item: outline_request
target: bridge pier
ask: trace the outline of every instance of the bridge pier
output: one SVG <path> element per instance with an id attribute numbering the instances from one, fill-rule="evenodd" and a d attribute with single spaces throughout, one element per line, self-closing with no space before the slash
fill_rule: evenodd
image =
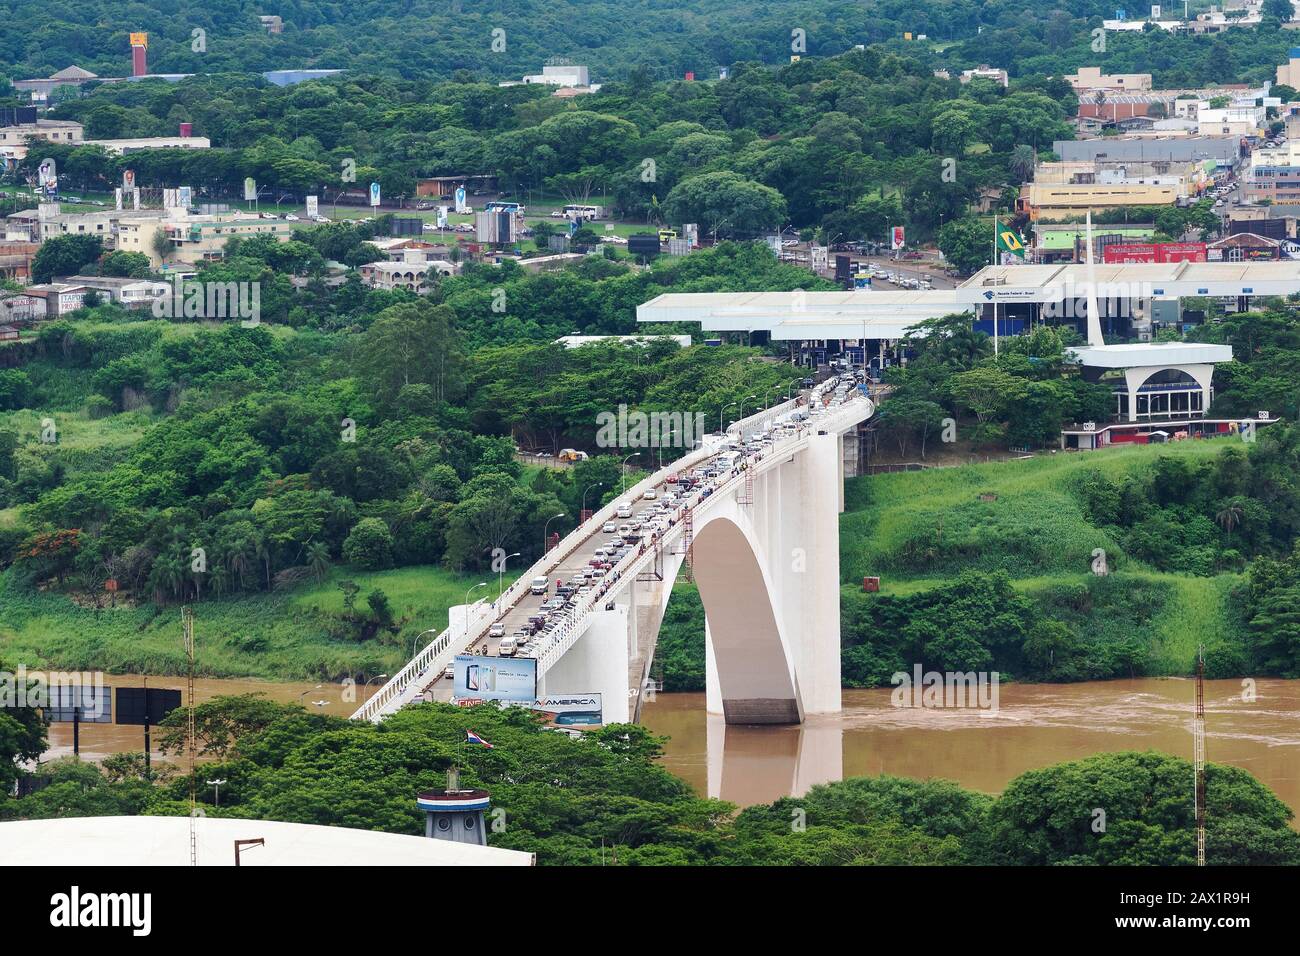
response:
<path id="1" fill-rule="evenodd" d="M 601 693 L 604 724 L 627 723 L 631 718 L 630 695 L 627 683 L 629 663 L 627 640 L 630 616 L 626 605 L 615 604 L 614 609 L 593 612 L 587 632 L 538 679 L 538 697 L 551 694 Z"/>

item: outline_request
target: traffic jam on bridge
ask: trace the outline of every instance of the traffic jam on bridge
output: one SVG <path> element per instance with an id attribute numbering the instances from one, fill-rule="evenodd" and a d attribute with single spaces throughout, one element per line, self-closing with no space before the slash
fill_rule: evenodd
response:
<path id="1" fill-rule="evenodd" d="M 630 572 L 634 562 L 664 545 L 666 537 L 686 520 L 688 513 L 741 477 L 773 450 L 775 443 L 809 434 L 831 412 L 867 393 L 862 370 L 835 375 L 815 385 L 810 379 L 784 410 L 763 412 L 729 426 L 724 434 L 705 436 L 704 443 L 714 452 L 686 466 L 676 462 L 660 472 L 655 481 L 631 495 L 622 494 L 609 517 L 597 516 L 581 527 L 582 537 L 560 561 L 546 572 L 547 555 L 493 601 L 491 618 L 458 642 L 462 650 L 438 666 L 427 666 L 415 675 L 396 674 L 389 684 L 405 682 L 419 687 L 418 693 L 401 695 L 403 702 L 444 700 L 470 705 L 493 699 L 504 703 L 533 704 L 537 688 L 522 686 L 540 677 L 536 663 L 579 626 L 584 612 L 602 606 L 610 610 L 614 591 Z M 494 665 L 490 679 L 476 658 L 512 659 L 521 666 L 503 671 Z M 506 676 L 515 675 L 522 684 L 516 689 Z"/>

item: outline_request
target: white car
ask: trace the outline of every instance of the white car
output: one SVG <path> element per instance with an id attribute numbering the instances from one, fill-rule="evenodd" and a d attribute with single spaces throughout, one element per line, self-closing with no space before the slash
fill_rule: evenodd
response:
<path id="1" fill-rule="evenodd" d="M 289 214 L 285 214 L 284 219 L 287 221 L 300 221 L 300 217 L 291 213 L 287 213 Z"/>
<path id="2" fill-rule="evenodd" d="M 310 218 L 315 222 L 323 224 L 325 223 L 329 223 L 332 221 L 327 217 L 318 215 Z"/>
<path id="3" fill-rule="evenodd" d="M 503 637 L 505 633 L 505 624 L 499 621 L 492 624 L 489 629 L 488 636 L 494 638 Z"/>
<path id="4" fill-rule="evenodd" d="M 602 533 L 614 533 L 617 529 L 616 523 L 612 521 L 608 521 L 603 524 L 602 529 Z"/>
<path id="5" fill-rule="evenodd" d="M 631 517 L 632 511 L 632 507 L 630 503 L 621 503 L 617 509 L 617 516 L 620 518 L 626 518 Z"/>
<path id="6" fill-rule="evenodd" d="M 643 499 L 649 501 L 653 501 L 657 499 L 657 492 L 653 489 L 647 489 L 643 495 Z"/>

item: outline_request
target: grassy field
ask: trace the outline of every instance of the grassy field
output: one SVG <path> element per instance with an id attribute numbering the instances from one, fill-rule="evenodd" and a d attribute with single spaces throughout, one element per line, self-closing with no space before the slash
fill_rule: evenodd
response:
<path id="1" fill-rule="evenodd" d="M 1071 490 L 1072 482 L 1091 469 L 1113 477 L 1147 467 L 1158 455 L 1212 457 L 1238 438 L 1138 446 L 1081 454 L 1040 455 L 1024 460 L 851 479 L 846 488 L 846 510 L 841 519 L 842 593 L 859 595 L 863 576 L 880 576 L 880 594 L 903 597 L 922 593 L 946 583 L 963 571 L 1006 572 L 1015 590 L 1037 602 L 1045 618 L 1062 621 L 1074 631 L 1101 642 L 1132 640 L 1145 647 L 1148 670 L 1162 674 L 1186 674 L 1194 663 L 1198 643 L 1222 649 L 1221 659 L 1239 657 L 1240 627 L 1229 596 L 1243 576 L 1226 572 L 1209 578 L 1155 571 L 1128 557 L 1106 531 L 1091 524 Z M 1104 548 L 1112 574 L 1101 580 L 1090 571 L 1095 548 Z"/>
<path id="2" fill-rule="evenodd" d="M 1206 457 L 1215 455 L 1235 439 L 1226 438 L 1155 446 L 1135 446 L 1084 454 L 1043 454 L 1024 460 L 887 474 L 846 482 L 846 511 L 841 520 L 841 562 L 843 583 L 860 582 L 865 575 L 881 576 L 884 590 L 946 579 L 962 569 L 1001 570 L 1018 579 L 1048 573 L 1088 573 L 1093 549 L 1106 548 L 1112 568 L 1124 558 L 1117 543 L 1087 521 L 1069 485 L 1087 469 L 1115 476 L 1143 466 L 1159 455 Z"/>
<path id="3" fill-rule="evenodd" d="M 324 582 L 287 591 L 195 603 L 199 673 L 206 677 L 250 677 L 275 680 L 336 678 L 356 674 L 394 673 L 411 655 L 413 641 L 423 630 L 446 628 L 448 606 L 464 602 L 466 589 L 483 579 L 456 575 L 435 567 L 414 567 L 374 573 L 356 573 L 336 568 Z M 100 669 L 117 673 L 179 674 L 184 671 L 179 608 L 127 607 L 100 610 L 79 606 L 64 594 L 23 592 L 11 586 L 8 575 L 0 575 L 0 659 L 11 665 L 24 662 L 29 668 Z M 336 585 L 346 578 L 361 586 L 355 605 L 364 614 L 366 594 L 380 587 L 390 600 L 400 630 L 360 644 L 348 638 L 343 620 L 343 594 Z"/>

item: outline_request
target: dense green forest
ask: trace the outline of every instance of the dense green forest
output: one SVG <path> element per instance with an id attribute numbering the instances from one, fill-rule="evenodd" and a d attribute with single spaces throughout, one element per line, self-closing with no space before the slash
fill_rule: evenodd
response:
<path id="1" fill-rule="evenodd" d="M 744 809 L 698 796 L 658 764 L 663 742 L 637 725 L 611 725 L 577 740 L 543 730 L 526 710 L 425 704 L 400 711 L 379 726 L 324 716 L 246 696 L 211 700 L 196 708 L 197 740 L 213 762 L 202 765 L 197 791 L 205 814 L 421 833 L 424 824 L 414 802 L 417 791 L 440 786 L 447 766 L 459 764 L 464 785 L 489 789 L 496 810 L 489 844 L 536 853 L 540 865 L 1098 865 L 1192 865 L 1196 852 L 1190 763 L 1154 752 L 1105 754 L 1024 773 L 995 798 L 941 780 L 919 781 L 886 776 L 853 778 L 814 787 L 808 795 Z M 28 797 L 0 801 L 0 819 L 117 814 L 188 814 L 188 778 L 167 767 L 146 772 L 139 754 L 116 754 L 97 765 L 68 759 L 42 765 L 49 785 Z M 1288 826 L 1292 812 L 1244 770 L 1210 763 L 1207 768 L 1208 862 L 1212 865 L 1300 865 L 1300 835 Z M 184 747 L 184 717 L 179 710 L 164 725 L 163 747 L 178 753 Z M 462 746 L 468 729 L 490 741 L 492 749 Z M 203 780 L 224 779 L 219 807 Z M 1093 826 L 1095 807 L 1106 807 L 1107 823 L 1100 833 Z M 0 755 L 10 758 L 9 734 L 0 734 Z M 17 720 L 0 714 L 0 730 Z"/>
<path id="2" fill-rule="evenodd" d="M 0 25 L 0 59 L 16 77 L 45 76 L 74 63 L 107 77 L 128 73 L 128 32 L 149 32 L 150 69 L 163 73 L 263 71 L 280 68 L 341 68 L 409 77 L 449 77 L 463 71 L 503 80 L 538 70 L 542 61 L 558 54 L 590 65 L 595 82 L 621 80 L 636 71 L 658 79 L 715 76 L 717 68 L 744 61 L 787 62 L 790 56 L 834 56 L 861 44 L 887 43 L 933 56 L 940 65 L 970 66 L 985 62 L 1008 67 L 1016 75 L 1059 72 L 1096 59 L 1089 32 L 1117 9 L 1107 0 L 1049 0 L 1027 6 L 1007 0 L 870 0 L 864 3 L 781 0 L 757 8 L 730 0 L 658 0 L 637 5 L 636 17 L 628 17 L 626 6 L 602 0 L 409 0 L 397 6 L 372 0 L 348 3 L 301 0 L 274 8 L 284 23 L 283 33 L 269 36 L 257 19 L 269 10 L 245 0 L 167 0 L 147 6 L 127 0 L 60 0 L 41 4 L 20 0 Z M 1274 2 L 1263 26 L 1205 39 L 1153 33 L 1112 35 L 1102 63 L 1110 69 L 1151 71 L 1173 86 L 1269 77 L 1265 65 L 1290 46 L 1275 17 L 1289 8 Z M 1192 15 L 1210 7 L 1205 0 L 1189 6 Z M 925 35 L 929 42 L 903 40 L 904 34 Z M 494 51 L 493 29 L 506 31 Z M 802 51 L 795 43 L 794 30 L 803 31 Z"/>
<path id="3" fill-rule="evenodd" d="M 108 190 L 129 166 L 142 186 L 189 184 L 209 196 L 237 196 L 245 177 L 292 197 L 319 192 L 326 200 L 346 187 L 342 172 L 354 162 L 356 182 L 379 181 L 386 197 L 413 196 L 418 177 L 489 172 L 524 199 L 542 195 L 578 201 L 601 195 L 620 214 L 638 221 L 697 222 L 709 234 L 752 235 L 782 227 L 821 228 L 828 238 L 883 238 L 888 227 L 904 221 L 925 234 L 962 215 L 984 188 L 999 191 L 1055 139 L 1069 137 L 1074 97 L 1064 80 L 1037 80 L 1007 91 L 986 82 L 967 84 L 937 78 L 925 60 L 872 47 L 829 59 L 799 61 L 774 70 L 752 63 L 738 65 L 728 80 L 714 83 L 654 82 L 642 76 L 609 85 L 595 95 L 559 100 L 537 85 L 502 88 L 482 82 L 441 82 L 356 75 L 281 88 L 248 77 L 197 77 L 183 82 L 109 85 L 60 105 L 53 115 L 84 123 L 87 139 L 171 134 L 184 121 L 215 144 L 211 150 L 152 150 L 114 158 L 98 147 L 34 143 L 23 166 L 30 173 L 45 157 L 55 157 L 67 189 Z M 955 175 L 942 176 L 945 158 L 957 161 Z"/>

